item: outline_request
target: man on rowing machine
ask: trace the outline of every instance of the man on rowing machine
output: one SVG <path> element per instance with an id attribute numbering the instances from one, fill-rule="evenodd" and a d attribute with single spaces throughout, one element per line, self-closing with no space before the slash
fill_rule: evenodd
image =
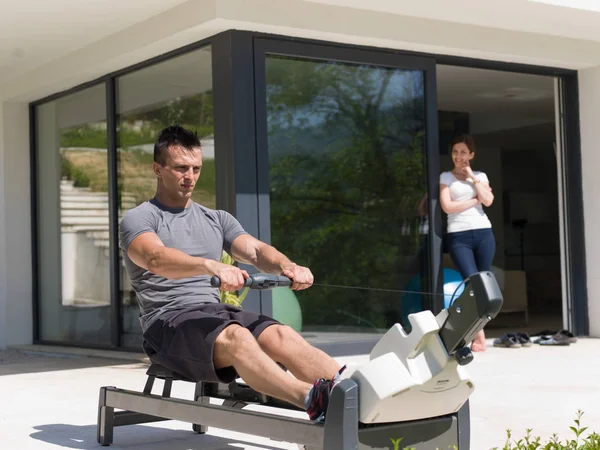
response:
<path id="1" fill-rule="evenodd" d="M 238 308 L 220 302 L 219 289 L 211 286 L 210 277 L 219 276 L 222 290 L 233 291 L 241 289 L 248 274 L 244 269 L 220 263 L 223 249 L 237 261 L 253 265 L 262 272 L 287 276 L 293 280 L 291 289 L 302 290 L 312 286 L 313 276 L 308 268 L 297 265 L 273 247 L 250 236 L 232 215 L 224 211 L 208 209 L 190 199 L 201 172 L 202 154 L 200 142 L 196 134 L 179 126 L 171 126 L 161 131 L 155 144 L 153 169 L 158 181 L 155 197 L 126 212 L 120 224 L 120 243 L 126 268 L 139 304 L 145 351 L 151 360 L 191 380 L 231 383 L 238 375 L 254 390 L 304 408 L 312 420 L 322 419 L 326 411 L 330 392 L 343 370 L 335 360 L 306 341 L 295 331 L 270 317 Z M 283 371 L 277 363 L 283 364 L 294 376 Z"/>

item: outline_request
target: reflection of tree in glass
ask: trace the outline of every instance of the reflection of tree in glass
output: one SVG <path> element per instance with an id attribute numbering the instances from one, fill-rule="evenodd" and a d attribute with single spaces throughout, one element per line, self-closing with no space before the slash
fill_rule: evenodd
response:
<path id="1" fill-rule="evenodd" d="M 390 289 L 402 289 L 410 275 L 406 267 L 415 257 L 421 244 L 415 207 L 426 191 L 424 151 L 424 109 L 422 73 L 374 67 L 303 61 L 281 58 L 269 58 L 267 65 L 267 87 L 272 235 L 273 244 L 297 261 L 310 266 L 318 283 Z M 400 294 L 366 290 L 315 287 L 300 293 L 305 323 L 312 325 L 347 324 L 385 328 L 399 309 Z"/>
<path id="2" fill-rule="evenodd" d="M 170 100 L 161 104 L 153 104 L 146 107 L 142 111 L 128 112 L 120 119 L 130 123 L 141 122 L 154 134 L 151 136 L 143 136 L 141 130 L 136 133 L 146 142 L 128 142 L 124 140 L 121 141 L 123 146 L 127 146 L 145 143 L 154 142 L 157 136 L 159 131 L 168 126 L 175 124 L 179 124 L 197 132 L 200 138 L 213 134 L 214 115 L 213 114 L 213 95 L 212 91 L 208 91 L 185 97 L 181 97 Z"/>

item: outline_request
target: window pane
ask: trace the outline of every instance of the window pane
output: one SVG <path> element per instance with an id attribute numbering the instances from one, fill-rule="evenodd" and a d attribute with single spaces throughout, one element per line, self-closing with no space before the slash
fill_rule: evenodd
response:
<path id="1" fill-rule="evenodd" d="M 105 86 L 102 84 L 36 107 L 37 178 L 40 288 L 40 336 L 42 340 L 103 344 L 110 344 L 109 210 L 108 205 L 107 145 Z"/>
<path id="2" fill-rule="evenodd" d="M 216 203 L 214 157 L 212 73 L 210 46 L 135 72 L 118 78 L 118 169 L 120 208 L 121 217 L 130 209 L 152 198 L 156 189 L 156 178 L 153 172 L 153 146 L 160 130 L 170 125 L 179 124 L 198 133 L 203 149 L 203 163 L 202 172 L 191 199 L 213 209 Z M 124 266 L 122 264 L 122 305 L 123 331 L 122 342 L 125 347 L 139 348 L 141 344 L 141 331 L 138 319 L 139 309 Z"/>
<path id="3" fill-rule="evenodd" d="M 409 308 L 412 312 L 422 309 L 420 295 L 427 267 L 425 242 L 428 231 L 425 215 L 426 193 L 424 74 L 420 71 L 269 56 L 266 63 L 271 230 L 272 243 L 296 262 L 308 266 L 314 273 L 316 286 L 296 293 L 301 311 L 302 331 L 380 333 L 396 322 L 401 321 Z M 290 314 L 274 293 L 274 312 L 281 310 L 282 317 Z"/>

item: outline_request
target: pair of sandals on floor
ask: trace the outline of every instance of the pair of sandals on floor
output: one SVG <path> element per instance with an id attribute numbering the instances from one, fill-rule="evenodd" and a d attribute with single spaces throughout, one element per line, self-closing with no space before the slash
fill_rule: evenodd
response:
<path id="1" fill-rule="evenodd" d="M 515 332 L 517 333 L 506 333 L 502 336 L 494 340 L 493 345 L 496 347 L 517 348 L 526 347 L 530 347 L 532 344 L 530 337 L 527 333 Z"/>
<path id="2" fill-rule="evenodd" d="M 577 338 L 572 333 L 565 329 L 555 332 L 551 330 L 546 330 L 539 332 L 534 335 L 539 337 L 533 342 L 542 345 L 550 345 L 567 346 L 573 344 L 577 342 Z"/>
<path id="3" fill-rule="evenodd" d="M 561 330 L 557 332 L 545 330 L 532 336 L 538 336 L 538 338 L 532 342 L 540 345 L 563 346 L 567 346 L 578 341 L 577 339 L 572 333 L 567 330 Z M 494 346 L 499 347 L 511 348 L 530 347 L 532 343 L 530 336 L 526 333 L 518 333 L 507 333 L 494 341 Z"/>

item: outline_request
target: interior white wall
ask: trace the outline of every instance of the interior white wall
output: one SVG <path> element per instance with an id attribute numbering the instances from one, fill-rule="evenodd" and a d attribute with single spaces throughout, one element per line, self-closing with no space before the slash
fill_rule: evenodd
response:
<path id="1" fill-rule="evenodd" d="M 479 163 L 483 162 L 488 156 L 487 151 L 501 153 L 500 167 L 489 167 L 490 171 L 502 179 L 502 191 L 497 190 L 495 185 L 496 201 L 501 208 L 497 222 L 492 221 L 497 238 L 498 247 L 496 253 L 496 259 L 502 252 L 504 261 L 504 268 L 508 270 L 521 270 L 520 249 L 520 231 L 511 225 L 514 220 L 527 219 L 528 223 L 524 231 L 524 263 L 528 281 L 529 290 L 528 303 L 530 312 L 538 314 L 555 315 L 561 310 L 560 289 L 560 240 L 556 162 L 553 146 L 555 138 L 554 122 L 528 126 L 526 121 L 524 126 L 479 135 L 475 137 L 479 148 L 485 148 L 485 152 L 479 152 Z"/>
<path id="2" fill-rule="evenodd" d="M 544 117 L 530 117 L 523 115 L 508 115 L 488 113 L 489 114 L 475 114 L 470 117 L 470 130 L 472 134 L 483 134 L 498 131 L 509 130 L 513 128 L 518 128 L 543 124 L 553 121 L 553 117 L 549 119 Z"/>
<path id="3" fill-rule="evenodd" d="M 584 223 L 586 247 L 587 285 L 589 327 L 591 337 L 600 337 L 600 232 L 600 202 L 597 197 L 600 190 L 600 152 L 598 148 L 600 141 L 600 128 L 598 124 L 598 113 L 600 109 L 600 66 L 579 71 L 579 88 L 580 126 L 582 161 L 582 181 L 584 208 Z"/>
<path id="4" fill-rule="evenodd" d="M 32 343 L 33 332 L 31 251 L 30 186 L 29 135 L 29 122 L 28 105 L 24 103 L 5 103 L 0 103 L 0 348 L 12 345 Z"/>

